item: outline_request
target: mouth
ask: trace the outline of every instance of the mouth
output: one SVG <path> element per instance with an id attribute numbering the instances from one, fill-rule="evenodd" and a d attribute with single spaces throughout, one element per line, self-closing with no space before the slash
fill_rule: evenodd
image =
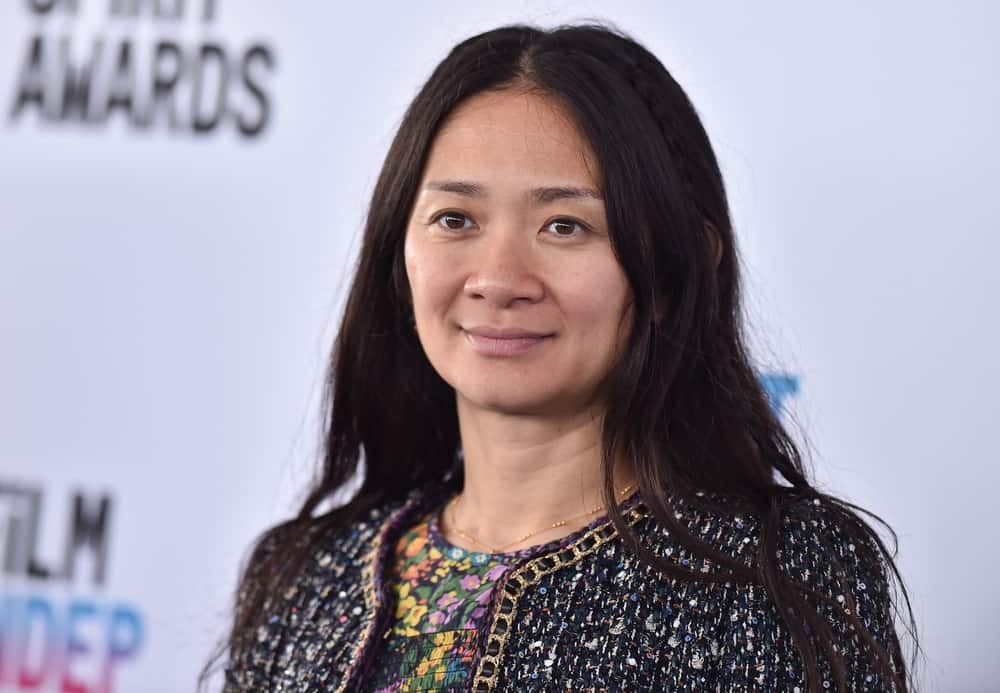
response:
<path id="1" fill-rule="evenodd" d="M 478 353 L 489 356 L 512 356 L 526 353 L 542 345 L 555 335 L 514 328 L 494 328 L 483 326 L 463 329 L 467 340 Z"/>

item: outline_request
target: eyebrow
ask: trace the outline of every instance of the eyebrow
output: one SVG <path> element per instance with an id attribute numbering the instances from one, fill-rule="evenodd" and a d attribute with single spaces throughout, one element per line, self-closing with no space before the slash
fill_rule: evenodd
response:
<path id="1" fill-rule="evenodd" d="M 541 204 L 567 199 L 590 199 L 603 200 L 603 196 L 597 189 L 573 186 L 547 186 L 532 189 L 528 192 L 529 197 Z M 481 197 L 486 195 L 485 187 L 475 182 L 455 180 L 444 180 L 442 181 L 431 181 L 424 185 L 425 189 L 434 190 L 472 197 Z"/>

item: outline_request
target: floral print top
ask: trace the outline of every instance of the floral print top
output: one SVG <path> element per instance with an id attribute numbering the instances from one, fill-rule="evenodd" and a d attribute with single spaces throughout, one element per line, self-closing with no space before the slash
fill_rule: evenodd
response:
<path id="1" fill-rule="evenodd" d="M 400 538 L 396 546 L 392 577 L 396 599 L 394 624 L 381 644 L 375 663 L 376 670 L 366 689 L 375 693 L 394 693 L 398 691 L 466 691 L 470 685 L 480 627 L 486 617 L 493 590 L 499 578 L 516 562 L 559 544 L 559 540 L 516 552 L 495 554 L 470 551 L 449 543 L 441 534 L 438 509 L 425 516 Z"/>

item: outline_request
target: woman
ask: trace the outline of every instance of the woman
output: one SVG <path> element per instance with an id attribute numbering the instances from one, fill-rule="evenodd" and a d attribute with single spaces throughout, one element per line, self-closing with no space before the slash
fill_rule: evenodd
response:
<path id="1" fill-rule="evenodd" d="M 440 64 L 410 107 L 387 156 L 370 208 L 360 260 L 332 358 L 324 466 L 298 516 L 264 534 L 241 577 L 225 690 L 725 690 L 906 690 L 907 674 L 894 628 L 888 576 L 899 574 L 880 539 L 849 505 L 814 489 L 751 368 L 741 332 L 736 252 L 721 175 L 706 134 L 685 94 L 652 54 L 617 32 L 591 25 L 546 30 L 507 26 L 463 41 Z M 358 474 L 362 483 L 345 504 L 319 513 L 317 507 L 344 494 Z"/>

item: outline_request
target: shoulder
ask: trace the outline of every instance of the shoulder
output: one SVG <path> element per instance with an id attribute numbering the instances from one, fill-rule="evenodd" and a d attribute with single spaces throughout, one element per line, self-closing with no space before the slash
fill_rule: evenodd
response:
<path id="1" fill-rule="evenodd" d="M 797 500 L 783 507 L 776 531 L 766 529 L 767 519 L 753 515 L 751 542 L 756 557 L 761 553 L 762 542 L 774 541 L 778 575 L 788 578 L 786 584 L 805 599 L 805 609 L 813 611 L 815 621 L 805 615 L 806 631 L 814 647 L 817 633 L 829 639 L 833 653 L 841 658 L 849 691 L 892 691 L 896 689 L 879 662 L 892 662 L 898 649 L 894 625 L 888 566 L 869 528 L 852 512 L 830 500 Z M 731 677 L 734 690 L 755 685 L 804 680 L 804 663 L 771 592 L 762 585 L 733 585 L 726 632 L 727 664 L 721 673 Z M 831 658 L 818 646 L 819 675 L 823 686 L 835 688 Z M 754 569 L 761 575 L 759 559 L 753 560 Z"/>
<path id="2" fill-rule="evenodd" d="M 699 493 L 693 499 L 673 499 L 674 517 L 683 528 L 714 551 L 736 560 L 759 574 L 761 558 L 766 552 L 766 543 L 773 543 L 779 571 L 821 600 L 828 599 L 860 615 L 874 606 L 888 607 L 890 600 L 888 578 L 889 568 L 869 526 L 852 511 L 835 501 L 800 498 L 781 503 L 777 517 L 772 519 L 748 507 L 744 501 L 719 494 Z"/>
<path id="3" fill-rule="evenodd" d="M 309 630 L 331 621 L 330 608 L 346 608 L 337 626 L 346 631 L 362 622 L 368 597 L 365 591 L 372 583 L 369 574 L 384 528 L 408 505 L 409 499 L 375 504 L 352 513 L 349 508 L 337 510 L 305 522 L 287 522 L 270 529 L 258 540 L 245 565 L 236 598 L 236 624 L 230 643 L 229 660 L 226 669 L 226 691 L 269 688 L 276 671 L 288 670 L 288 660 L 295 655 L 291 644 L 301 640 Z"/>
<path id="4" fill-rule="evenodd" d="M 813 647 L 820 632 L 842 662 L 849 691 L 895 691 L 880 662 L 897 660 L 899 649 L 894 624 L 891 571 L 869 527 L 849 509 L 833 500 L 797 499 L 785 501 L 774 518 L 755 510 L 738 498 L 705 492 L 683 497 L 671 496 L 667 518 L 652 517 L 650 512 L 635 528 L 645 547 L 677 567 L 697 574 L 728 573 L 725 563 L 744 567 L 743 577 L 707 576 L 703 587 L 721 607 L 716 617 L 719 652 L 717 670 L 720 686 L 731 691 L 805 689 L 804 662 L 778 606 L 773 583 L 762 568 L 766 556 L 772 554 L 779 581 L 804 599 L 805 608 L 791 618 L 804 618 Z M 819 645 L 817 658 L 822 682 L 835 689 L 831 660 Z"/>
<path id="5" fill-rule="evenodd" d="M 676 549 L 684 533 L 721 557 L 727 557 L 753 569 L 757 566 L 764 541 L 774 541 L 779 566 L 784 573 L 810 587 L 835 595 L 841 585 L 835 578 L 846 577 L 851 583 L 860 583 L 864 574 L 871 574 L 874 585 L 865 584 L 862 591 L 885 582 L 886 566 L 881 552 L 857 515 L 832 502 L 809 499 L 798 499 L 786 502 L 781 506 L 776 528 L 768 528 L 769 519 L 739 498 L 716 493 L 701 492 L 689 497 L 672 496 L 669 501 L 674 527 L 649 516 L 636 527 L 653 548 L 667 549 L 673 557 L 685 553 Z M 694 559 L 694 568 L 705 568 Z"/>
<path id="6" fill-rule="evenodd" d="M 407 500 L 391 500 L 355 510 L 346 506 L 332 510 L 324 515 L 304 521 L 295 520 L 279 524 L 267 530 L 257 539 L 243 570 L 246 575 L 252 575 L 273 560 L 293 554 L 300 569 L 294 572 L 301 578 L 316 568 L 328 568 L 333 561 L 350 562 L 362 554 L 376 542 L 388 521 L 406 505 Z"/>
<path id="7" fill-rule="evenodd" d="M 803 500 L 789 506 L 782 516 L 780 538 L 777 555 L 781 570 L 792 579 L 834 600 L 845 608 L 852 609 L 854 614 L 869 616 L 869 607 L 876 605 L 887 606 L 890 599 L 888 580 L 889 569 L 870 528 L 852 511 L 826 500 Z"/>

